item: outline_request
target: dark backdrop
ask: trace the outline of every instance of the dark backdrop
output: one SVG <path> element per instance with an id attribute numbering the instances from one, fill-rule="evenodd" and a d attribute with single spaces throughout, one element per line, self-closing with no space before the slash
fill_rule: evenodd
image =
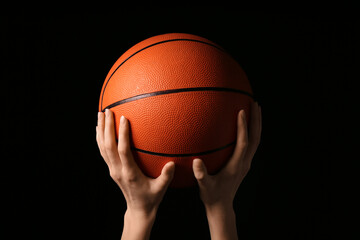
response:
<path id="1" fill-rule="evenodd" d="M 172 32 L 184 32 L 203 36 L 221 45 L 239 62 L 247 74 L 256 97 L 263 109 L 263 130 L 262 141 L 249 173 L 240 187 L 234 205 L 237 215 L 238 232 L 241 239 L 329 239 L 336 234 L 350 234 L 353 227 L 347 220 L 352 213 L 351 204 L 355 191 L 348 191 L 355 179 L 355 169 L 344 162 L 350 157 L 349 150 L 355 147 L 355 113 L 357 109 L 353 104 L 355 98 L 350 83 L 355 81 L 354 54 L 358 26 L 353 16 L 267 14 L 260 12 L 227 11 L 219 9 L 161 9 L 156 12 L 124 9 L 110 14 L 61 14 L 31 14 L 26 12 L 1 17 L 1 50 L 3 58 L 1 93 L 3 108 L 2 115 L 2 137 L 5 142 L 1 173 L 5 203 L 3 205 L 7 224 L 1 234 L 9 232 L 14 236 L 25 234 L 37 239 L 50 239 L 58 237 L 74 238 L 120 239 L 125 205 L 121 192 L 109 176 L 107 168 L 98 151 L 95 139 L 95 131 L 99 94 L 106 75 L 113 63 L 131 46 L 153 35 Z M 204 210 L 196 189 L 174 190 L 170 188 L 161 205 L 152 232 L 152 239 L 208 239 L 209 233 Z M 340 228 L 345 221 L 346 229 Z"/>

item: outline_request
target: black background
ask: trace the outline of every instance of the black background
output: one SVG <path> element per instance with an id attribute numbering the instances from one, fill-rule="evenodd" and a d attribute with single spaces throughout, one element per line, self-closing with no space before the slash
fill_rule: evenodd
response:
<path id="1" fill-rule="evenodd" d="M 38 239 L 50 239 L 61 237 L 68 239 L 120 239 L 125 208 L 125 203 L 121 192 L 109 176 L 107 168 L 98 151 L 95 139 L 95 130 L 100 90 L 106 75 L 113 63 L 129 48 L 138 42 L 154 35 L 172 32 L 184 32 L 203 36 L 221 45 L 238 61 L 247 74 L 256 97 L 263 109 L 263 130 L 262 141 L 249 173 L 240 187 L 234 203 L 240 239 L 330 239 L 338 234 L 352 238 L 355 225 L 349 220 L 353 214 L 352 204 L 356 191 L 352 186 L 355 182 L 355 170 L 350 164 L 355 158 L 349 153 L 355 146 L 355 91 L 351 84 L 356 81 L 355 56 L 358 28 L 355 17 L 349 15 L 292 15 L 234 11 L 218 9 L 182 9 L 132 10 L 123 8 L 111 14 L 77 13 L 31 14 L 25 11 L 16 15 L 7 15 L 1 17 L 1 54 L 4 61 L 1 72 L 2 122 L 2 137 L 5 143 L 2 157 L 1 182 L 4 195 L 3 216 L 7 223 L 1 231 L 3 235 L 10 233 L 14 238 L 23 234 Z M 152 239 L 209 239 L 209 233 L 204 210 L 196 189 L 169 189 L 160 207 L 152 233 Z"/>

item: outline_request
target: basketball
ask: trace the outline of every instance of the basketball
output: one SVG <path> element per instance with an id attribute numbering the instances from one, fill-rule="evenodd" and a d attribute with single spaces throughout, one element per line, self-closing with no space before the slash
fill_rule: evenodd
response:
<path id="1" fill-rule="evenodd" d="M 192 160 L 198 157 L 203 160 L 210 174 L 216 174 L 228 161 L 234 150 L 237 134 L 237 114 L 243 108 L 249 121 L 250 107 L 253 100 L 251 87 L 245 73 L 239 64 L 221 47 L 215 43 L 204 38 L 190 34 L 172 33 L 151 37 L 133 46 L 120 57 L 112 67 L 106 77 L 101 91 L 99 103 L 99 112 L 109 108 L 114 114 L 116 135 L 119 127 L 120 118 L 123 114 L 130 122 L 130 139 L 133 156 L 139 167 L 145 175 L 154 178 L 159 176 L 164 165 L 171 160 L 176 165 L 174 178 L 171 187 L 186 187 L 193 186 L 196 182 L 192 168 Z"/>

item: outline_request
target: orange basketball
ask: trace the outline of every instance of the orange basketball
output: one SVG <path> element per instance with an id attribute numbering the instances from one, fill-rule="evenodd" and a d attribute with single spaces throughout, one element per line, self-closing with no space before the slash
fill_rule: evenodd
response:
<path id="1" fill-rule="evenodd" d="M 204 38 L 190 34 L 172 33 L 151 37 L 137 44 L 124 53 L 116 62 L 110 70 L 103 85 L 100 97 L 99 110 L 104 111 L 107 107 L 114 113 L 117 131 L 119 126 L 120 115 L 124 115 L 129 120 L 131 133 L 130 137 L 133 155 L 143 173 L 150 177 L 157 178 L 160 174 L 163 166 L 170 161 L 174 161 L 176 165 L 174 178 L 171 187 L 183 187 L 192 186 L 196 182 L 192 169 L 192 162 L 197 156 L 203 160 L 210 174 L 214 174 L 220 170 L 232 155 L 235 145 L 237 133 L 237 114 L 243 108 L 249 117 L 250 104 L 253 100 L 251 87 L 245 73 L 237 62 L 220 46 Z"/>

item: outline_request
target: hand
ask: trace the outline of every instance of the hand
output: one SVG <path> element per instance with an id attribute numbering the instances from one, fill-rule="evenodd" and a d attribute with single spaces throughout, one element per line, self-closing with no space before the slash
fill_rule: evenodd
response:
<path id="1" fill-rule="evenodd" d="M 209 175 L 204 164 L 201 159 L 193 159 L 193 171 L 198 183 L 200 192 L 200 196 L 205 206 L 209 222 L 212 239 L 237 239 L 235 221 L 235 216 L 233 210 L 233 201 L 237 190 L 250 168 L 252 159 L 260 142 L 261 130 L 261 108 L 257 103 L 253 103 L 251 109 L 249 136 L 248 132 L 245 114 L 244 110 L 241 110 L 238 115 L 237 141 L 235 149 L 233 154 L 224 168 L 217 175 Z M 226 229 L 221 229 L 222 224 Z"/>
<path id="2" fill-rule="evenodd" d="M 160 203 L 173 177 L 176 165 L 172 162 L 167 163 L 163 168 L 160 176 L 155 179 L 150 178 L 144 175 L 137 165 L 134 159 L 130 148 L 129 131 L 129 122 L 123 115 L 120 120 L 118 144 L 116 144 L 113 113 L 106 108 L 105 114 L 101 112 L 98 113 L 98 124 L 96 128 L 96 138 L 101 155 L 104 159 L 109 168 L 110 175 L 120 188 L 123 193 L 126 200 L 127 206 L 125 217 L 123 235 L 124 238 L 132 238 L 129 236 L 136 236 L 140 239 L 148 238 Z"/>

